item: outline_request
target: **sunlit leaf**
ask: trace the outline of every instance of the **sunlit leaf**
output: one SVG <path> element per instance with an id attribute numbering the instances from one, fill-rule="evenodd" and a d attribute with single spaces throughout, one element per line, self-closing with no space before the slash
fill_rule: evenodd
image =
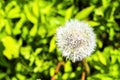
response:
<path id="1" fill-rule="evenodd" d="M 39 15 L 39 6 L 37 1 L 36 0 L 33 4 L 33 9 L 32 9 L 35 16 L 38 17 Z"/>
<path id="2" fill-rule="evenodd" d="M 20 49 L 21 54 L 21 56 L 22 54 L 25 59 L 29 59 L 30 58 L 31 48 L 30 46 L 25 46 L 27 47 L 21 47 L 21 51 Z"/>
<path id="3" fill-rule="evenodd" d="M 28 5 L 24 5 L 24 11 L 27 17 L 27 19 L 33 23 L 37 23 L 37 18 L 32 14 Z"/>
<path id="4" fill-rule="evenodd" d="M 39 26 L 38 32 L 38 36 L 39 35 L 43 38 L 44 38 L 47 31 L 46 30 L 44 26 Z"/>
<path id="5" fill-rule="evenodd" d="M 64 80 L 68 79 L 69 75 L 69 73 L 64 73 L 62 77 L 63 80 Z"/>
<path id="6" fill-rule="evenodd" d="M 73 71 L 70 75 L 70 78 L 74 78 L 76 75 Z"/>
<path id="7" fill-rule="evenodd" d="M 7 16 L 9 18 L 16 18 L 20 17 L 20 8 L 18 6 L 10 10 Z"/>
<path id="8" fill-rule="evenodd" d="M 49 4 L 51 5 L 47 5 L 42 11 L 42 13 L 46 14 L 50 14 L 51 10 L 52 12 L 53 6 L 52 8 L 53 4 Z"/>
<path id="9" fill-rule="evenodd" d="M 104 8 L 105 8 L 110 5 L 110 1 L 112 0 L 102 0 L 102 4 Z"/>
<path id="10" fill-rule="evenodd" d="M 115 33 L 113 29 L 114 28 L 110 28 L 109 35 L 110 35 L 109 40 L 113 40 Z"/>
<path id="11" fill-rule="evenodd" d="M 35 24 L 30 31 L 30 36 L 34 37 L 37 33 L 38 27 L 38 26 L 39 25 Z"/>
<path id="12" fill-rule="evenodd" d="M 95 26 L 99 26 L 101 24 L 99 22 L 91 21 L 87 21 L 88 24 L 93 27 Z"/>
<path id="13" fill-rule="evenodd" d="M 7 6 L 6 4 L 5 11 L 7 14 L 13 7 L 17 5 L 16 1 L 13 1 L 9 2 L 9 4 Z"/>
<path id="14" fill-rule="evenodd" d="M 5 29 L 8 34 L 11 35 L 12 31 L 12 25 L 10 21 L 9 20 L 5 20 Z"/>
<path id="15" fill-rule="evenodd" d="M 5 26 L 5 20 L 2 18 L 0 18 L 0 25 L 1 23 L 0 28 L 0 32 Z"/>
<path id="16" fill-rule="evenodd" d="M 56 42 L 55 44 L 56 39 L 57 38 L 53 37 L 50 42 L 49 51 L 50 52 L 54 51 L 54 50 L 56 46 Z"/>
<path id="17" fill-rule="evenodd" d="M 54 68 L 50 68 L 50 76 L 53 76 L 55 72 L 55 69 Z"/>
<path id="18" fill-rule="evenodd" d="M 19 49 L 21 44 L 18 44 L 16 40 L 9 36 L 7 36 L 2 39 L 2 40 L 4 47 L 5 45 L 5 51 L 4 49 L 3 53 L 8 59 L 17 58 L 19 57 Z"/>
<path id="19" fill-rule="evenodd" d="M 103 45 L 102 41 L 98 40 L 97 41 L 99 49 L 100 48 L 104 47 L 103 46 Z"/>
<path id="20" fill-rule="evenodd" d="M 1 8 L 0 11 L 0 17 L 5 17 L 5 13 Z"/>
<path id="21" fill-rule="evenodd" d="M 96 74 L 87 78 L 87 80 L 91 80 L 95 79 L 102 80 L 111 80 L 115 79 L 111 76 L 107 74 L 103 74 L 97 73 L 99 74 Z"/>
<path id="22" fill-rule="evenodd" d="M 71 64 L 70 61 L 67 61 L 65 65 L 64 70 L 66 72 L 71 72 L 72 70 Z"/>
<path id="23" fill-rule="evenodd" d="M 17 74 L 16 75 L 19 80 L 26 80 L 25 76 L 19 73 Z"/>
<path id="24" fill-rule="evenodd" d="M 34 55 L 35 54 L 36 57 L 42 50 L 42 48 L 37 48 L 35 51 Z"/>
<path id="25" fill-rule="evenodd" d="M 17 80 L 17 78 L 16 77 L 12 77 L 12 79 L 10 80 Z"/>
<path id="26" fill-rule="evenodd" d="M 21 63 L 17 63 L 16 68 L 15 67 L 16 71 L 21 71 L 22 67 L 22 64 Z"/>
<path id="27" fill-rule="evenodd" d="M 78 13 L 76 14 L 75 18 L 81 20 L 86 18 L 92 13 L 90 12 L 94 12 L 93 11 L 95 7 L 96 6 L 90 6 L 86 8 L 85 8 Z"/>
<path id="28" fill-rule="evenodd" d="M 27 27 L 28 26 L 23 26 L 22 31 L 24 33 L 20 34 L 22 35 L 22 38 L 26 39 L 29 33 L 29 31 Z"/>
<path id="29" fill-rule="evenodd" d="M 112 65 L 111 65 L 109 69 L 110 69 L 110 73 L 109 74 L 116 77 L 117 79 L 119 75 L 119 71 L 118 71 L 120 66 L 116 64 Z"/>
<path id="30" fill-rule="evenodd" d="M 99 52 L 97 53 L 100 61 L 103 65 L 107 65 L 107 62 L 104 55 L 101 53 Z"/>
<path id="31" fill-rule="evenodd" d="M 72 6 L 66 10 L 65 20 L 69 20 L 72 16 L 74 8 L 74 6 Z"/>
<path id="32" fill-rule="evenodd" d="M 17 23 L 14 29 L 13 30 L 13 34 L 15 34 L 16 35 L 21 33 L 21 29 L 23 26 L 26 20 L 26 18 L 24 14 L 21 14 L 21 18 Z"/>
<path id="33" fill-rule="evenodd" d="M 7 74 L 5 73 L 0 73 L 0 79 L 1 79 L 5 78 Z"/>

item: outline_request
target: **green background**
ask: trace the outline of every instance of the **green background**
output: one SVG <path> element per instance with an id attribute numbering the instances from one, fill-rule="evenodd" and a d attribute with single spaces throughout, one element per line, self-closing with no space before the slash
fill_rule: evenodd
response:
<path id="1" fill-rule="evenodd" d="M 72 62 L 62 57 L 61 53 L 56 46 L 56 40 L 55 33 L 56 35 L 56 30 L 59 26 L 64 25 L 67 20 L 73 19 L 82 20 L 86 22 L 93 27 L 97 38 L 96 39 L 97 43 L 96 41 L 97 46 L 96 49 L 91 56 L 86 58 L 87 61 L 91 70 L 90 75 L 86 76 L 87 80 L 120 80 L 120 0 L 0 0 L 0 80 L 34 80 L 38 79 L 45 80 L 50 80 L 52 76 L 53 76 L 58 63 L 62 61 L 64 62 L 64 66 L 62 66 L 55 76 L 55 80 L 80 80 L 83 69 L 82 65 L 81 67 L 81 62 L 72 63 Z"/>

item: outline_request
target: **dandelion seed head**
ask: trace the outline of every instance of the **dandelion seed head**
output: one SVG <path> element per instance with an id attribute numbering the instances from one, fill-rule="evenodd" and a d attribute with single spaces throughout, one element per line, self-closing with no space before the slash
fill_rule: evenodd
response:
<path id="1" fill-rule="evenodd" d="M 57 45 L 60 49 L 62 51 L 62 55 L 68 59 L 72 60 L 73 62 L 78 61 L 80 61 L 87 56 L 91 55 L 91 54 L 94 50 L 96 45 L 95 36 L 95 35 L 92 28 L 86 23 L 81 21 L 81 22 L 77 20 L 69 20 L 71 21 L 67 21 L 65 25 L 58 28 L 57 31 L 56 35 L 57 37 Z"/>

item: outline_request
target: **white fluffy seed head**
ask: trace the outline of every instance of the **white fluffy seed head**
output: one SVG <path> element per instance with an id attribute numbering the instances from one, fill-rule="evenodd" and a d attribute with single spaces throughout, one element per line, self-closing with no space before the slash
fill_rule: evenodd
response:
<path id="1" fill-rule="evenodd" d="M 85 22 L 81 22 L 77 20 L 69 20 L 71 21 L 67 21 L 65 25 L 60 27 L 60 28 L 57 29 L 57 34 L 56 32 L 57 40 L 57 45 L 60 49 L 62 51 L 62 55 L 68 59 L 72 60 L 73 62 L 78 61 L 80 61 L 87 56 L 89 56 L 94 50 L 96 45 L 95 36 L 95 35 L 92 28 L 86 23 Z"/>

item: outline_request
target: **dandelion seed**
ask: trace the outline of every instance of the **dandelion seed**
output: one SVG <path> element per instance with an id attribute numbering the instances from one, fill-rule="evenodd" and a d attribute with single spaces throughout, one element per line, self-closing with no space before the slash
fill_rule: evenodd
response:
<path id="1" fill-rule="evenodd" d="M 71 20 L 67 22 L 66 23 L 66 24 L 57 29 L 57 34 L 56 32 L 57 40 L 57 45 L 60 49 L 62 52 L 62 56 L 66 57 L 66 59 L 69 59 L 73 61 L 73 62 L 78 61 L 80 61 L 87 56 L 91 55 L 91 54 L 94 50 L 96 45 L 95 36 L 95 35 L 92 28 L 87 24 L 85 22 L 81 22 L 76 20 Z"/>

